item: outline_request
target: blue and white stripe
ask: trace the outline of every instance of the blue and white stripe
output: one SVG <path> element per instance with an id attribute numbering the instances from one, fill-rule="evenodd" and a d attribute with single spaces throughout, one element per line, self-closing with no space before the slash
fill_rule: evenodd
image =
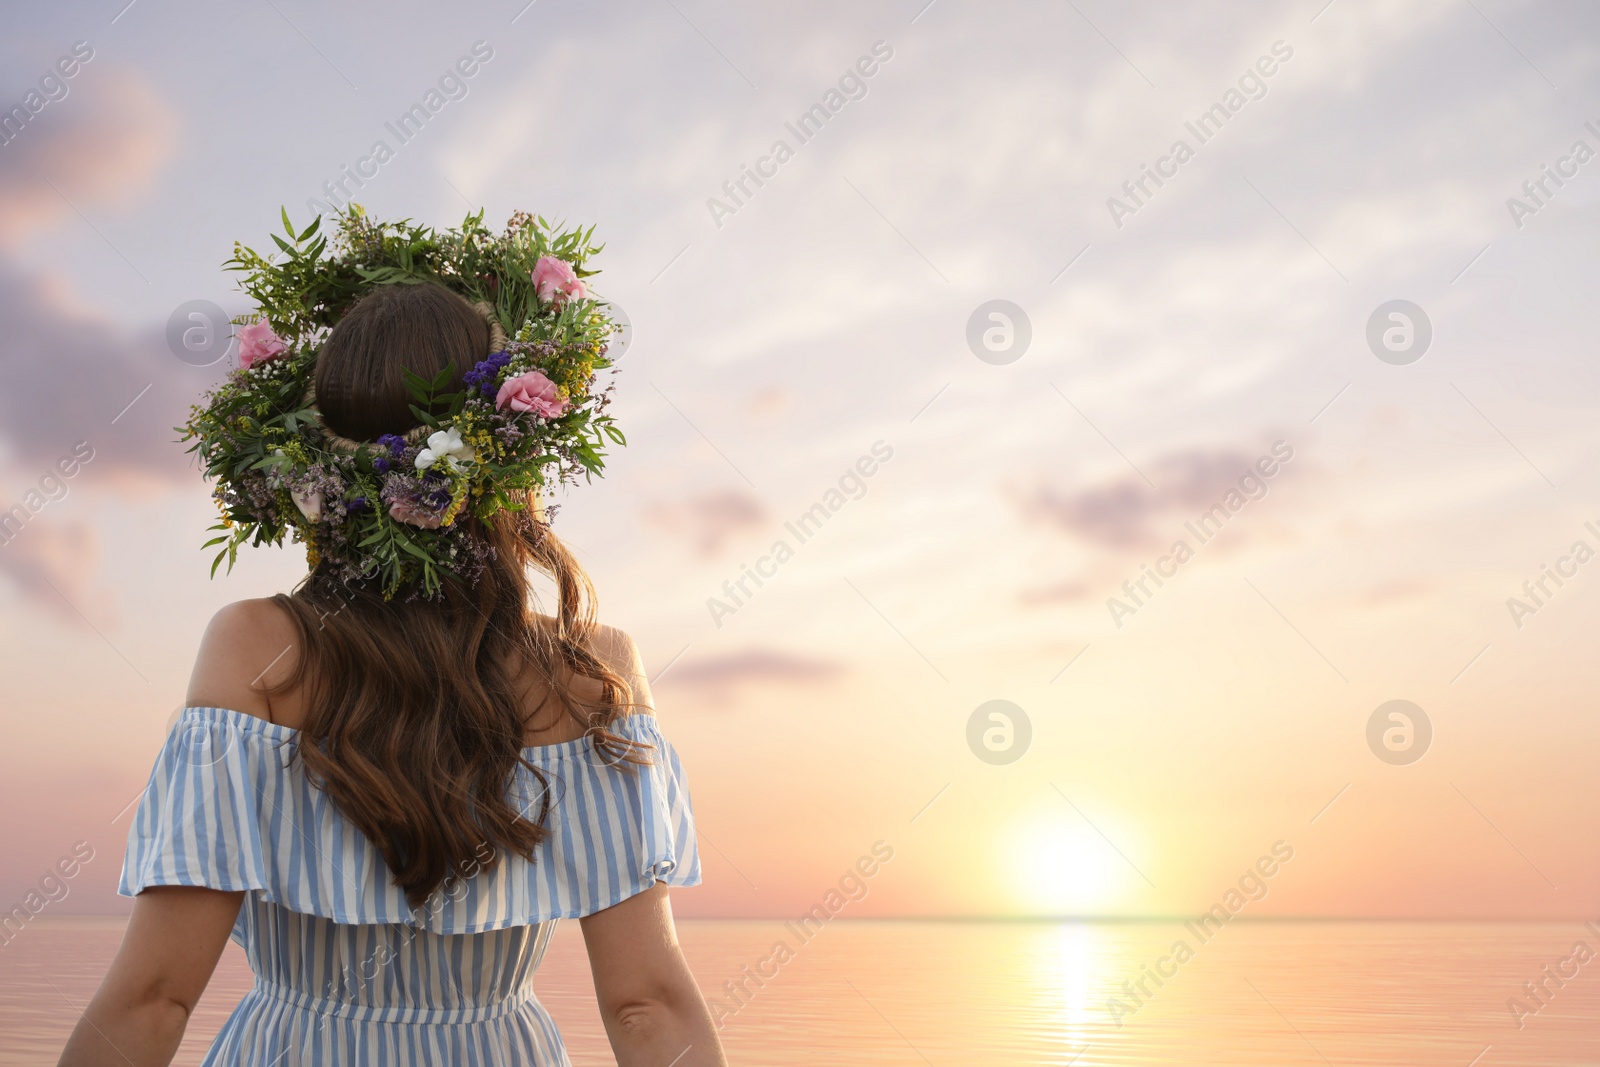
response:
<path id="1" fill-rule="evenodd" d="M 216 1039 L 206 1064 L 564 1064 L 568 1061 L 553 1023 L 532 994 L 531 981 L 557 919 L 593 914 L 662 881 L 679 887 L 699 884 L 700 871 L 691 805 L 678 756 L 650 714 L 619 719 L 615 732 L 649 746 L 650 765 L 615 766 L 586 738 L 524 751 L 550 782 L 549 834 L 532 859 L 505 855 L 491 872 L 476 872 L 413 910 L 391 879 L 380 853 L 290 761 L 299 732 L 227 708 L 184 708 L 162 750 L 133 822 L 119 892 L 131 896 L 152 885 L 187 885 L 249 891 L 232 935 L 246 950 L 257 980 Z M 512 801 L 536 817 L 545 794 L 533 774 L 519 767 L 511 788 Z"/>
<path id="2" fill-rule="evenodd" d="M 241 912 L 245 946 L 257 978 L 219 1032 L 203 1066 L 302 1067 L 329 1065 L 472 1065 L 478 1067 L 569 1065 L 563 1043 L 552 1019 L 532 993 L 531 982 L 555 925 L 554 921 L 475 934 L 437 934 L 411 926 L 352 925 L 291 911 L 251 894 Z"/>

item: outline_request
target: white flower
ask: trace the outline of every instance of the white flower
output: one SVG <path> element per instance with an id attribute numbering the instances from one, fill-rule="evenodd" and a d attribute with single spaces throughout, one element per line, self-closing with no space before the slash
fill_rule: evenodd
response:
<path id="1" fill-rule="evenodd" d="M 459 461 L 470 461 L 476 457 L 470 445 L 463 441 L 458 430 L 454 426 L 444 430 L 436 431 L 428 437 L 426 447 L 419 452 L 415 461 L 416 470 L 422 471 L 432 467 L 438 459 L 443 459 L 451 470 L 457 470 Z"/>
<path id="2" fill-rule="evenodd" d="M 322 492 L 318 491 L 303 492 L 296 490 L 291 490 L 291 498 L 304 517 L 311 522 L 318 522 L 322 519 L 324 503 Z"/>

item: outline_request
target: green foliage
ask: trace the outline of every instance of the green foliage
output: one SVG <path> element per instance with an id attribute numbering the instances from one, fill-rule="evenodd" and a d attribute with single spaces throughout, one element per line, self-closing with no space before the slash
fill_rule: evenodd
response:
<path id="1" fill-rule="evenodd" d="M 317 341 L 355 301 L 379 285 L 432 282 L 453 290 L 472 302 L 488 302 L 508 336 L 517 337 L 525 326 L 532 328 L 526 340 L 553 341 L 563 346 L 604 347 L 614 329 L 597 300 L 570 301 L 556 314 L 539 301 L 531 276 L 540 257 L 550 256 L 569 262 L 581 279 L 596 274 L 585 263 L 604 248 L 593 244 L 593 227 L 561 230 L 541 217 L 518 212 L 498 236 L 484 226 L 482 211 L 467 215 L 459 227 L 441 231 L 405 220 L 376 223 L 355 203 L 336 218 L 331 254 L 320 216 L 298 232 L 282 210 L 284 236 L 271 235 L 278 252 L 274 259 L 238 243 L 225 268 L 245 274 L 241 285 L 279 336 L 293 346 Z"/>
<path id="2" fill-rule="evenodd" d="M 276 251 L 265 256 L 239 243 L 225 268 L 242 274 L 241 288 L 256 302 L 258 313 L 237 322 L 265 321 L 288 348 L 283 354 L 235 372 L 196 407 L 180 432 L 215 488 L 222 519 L 204 548 L 217 548 L 212 573 L 226 560 L 231 571 L 241 545 L 282 544 L 287 536 L 307 543 L 310 563 L 325 559 L 345 578 L 376 579 L 386 597 L 405 591 L 436 597 L 445 579 L 476 558 L 456 519 L 468 511 L 481 519 L 525 507 L 526 491 L 601 473 L 607 445 L 627 442 L 606 411 L 610 388 L 594 390 L 595 375 L 611 366 L 605 348 L 617 328 L 597 298 L 541 302 L 532 275 L 541 256 L 568 262 L 580 278 L 592 277 L 593 229 L 563 229 L 519 211 L 499 235 L 483 226 L 483 211 L 468 215 L 459 227 L 442 231 L 405 221 L 376 223 L 357 204 L 330 219 L 331 237 L 318 217 L 298 231 L 282 210 L 283 235 L 271 235 Z M 381 285 L 437 283 L 475 303 L 487 303 L 510 341 L 500 371 L 491 370 L 490 393 L 456 387 L 453 366 L 427 377 L 402 369 L 413 413 L 422 426 L 457 429 L 473 458 L 414 470 L 415 445 L 396 455 L 379 446 L 351 453 L 331 451 L 317 412 L 307 401 L 317 350 L 328 332 L 354 303 Z M 542 372 L 570 404 L 564 414 L 550 419 L 495 409 L 492 386 L 533 369 Z M 389 501 L 427 502 L 438 528 L 396 518 Z M 309 513 L 297 501 L 319 500 Z"/>

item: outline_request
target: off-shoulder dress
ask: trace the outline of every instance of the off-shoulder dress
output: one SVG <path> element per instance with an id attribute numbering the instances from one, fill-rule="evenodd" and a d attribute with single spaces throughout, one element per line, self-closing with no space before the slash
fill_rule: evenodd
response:
<path id="1" fill-rule="evenodd" d="M 558 1029 L 533 993 L 532 980 L 559 919 L 587 916 L 652 887 L 658 880 L 677 887 L 699 884 L 700 868 L 690 799 L 678 756 L 649 713 L 625 716 L 612 729 L 649 747 L 649 765 L 620 765 L 586 738 L 524 750 L 549 783 L 519 767 L 510 788 L 513 802 L 534 816 L 548 799 L 547 837 L 532 857 L 504 856 L 492 870 L 474 869 L 414 910 L 394 883 L 379 851 L 291 761 L 300 732 L 240 712 L 211 706 L 183 709 L 160 752 L 133 821 L 119 891 L 130 897 L 151 886 L 181 885 L 247 892 L 231 936 L 247 953 L 255 981 L 216 1037 L 203 1064 L 260 1066 L 568 1065 Z"/>

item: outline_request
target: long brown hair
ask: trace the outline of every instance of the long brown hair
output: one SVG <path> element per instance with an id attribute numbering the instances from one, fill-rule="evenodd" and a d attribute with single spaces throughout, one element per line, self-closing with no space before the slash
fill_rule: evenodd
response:
<path id="1" fill-rule="evenodd" d="M 504 512 L 485 522 L 463 518 L 485 545 L 485 565 L 473 584 L 447 577 L 441 599 L 384 600 L 379 590 L 314 569 L 292 594 L 273 597 L 295 622 L 303 655 L 273 693 L 302 687 L 306 711 L 297 752 L 310 778 L 377 847 L 413 908 L 453 881 L 494 865 L 505 850 L 529 857 L 545 836 L 550 790 L 542 787 L 537 810 L 519 811 L 506 792 L 519 764 L 548 784 L 522 751 L 526 728 L 518 679 L 529 665 L 548 690 L 536 712 L 551 704 L 583 726 L 613 762 L 641 762 L 643 757 L 609 728 L 633 701 L 631 684 L 593 652 L 596 629 L 594 588 L 579 564 L 538 515 L 531 498 L 526 511 Z M 451 364 L 459 376 L 487 354 L 488 324 L 465 300 L 437 285 L 384 286 L 352 306 L 328 336 L 318 356 L 315 386 L 324 423 L 336 434 L 362 440 L 416 426 L 399 368 L 430 377 Z M 534 611 L 530 567 L 547 573 L 557 589 L 557 611 L 548 621 Z M 600 702 L 578 700 L 572 681 L 578 677 L 600 682 Z"/>

